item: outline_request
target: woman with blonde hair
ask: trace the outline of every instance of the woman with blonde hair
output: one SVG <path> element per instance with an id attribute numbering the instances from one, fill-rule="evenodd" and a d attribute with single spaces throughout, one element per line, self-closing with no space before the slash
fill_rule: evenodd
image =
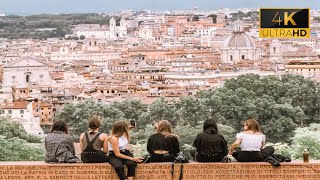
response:
<path id="1" fill-rule="evenodd" d="M 155 124 L 156 132 L 156 133 L 150 136 L 147 145 L 147 149 L 150 154 L 150 162 L 173 162 L 180 151 L 178 137 L 172 133 L 172 128 L 170 122 L 166 120 L 162 120 Z"/>
<path id="2" fill-rule="evenodd" d="M 111 134 L 108 142 L 109 154 L 109 163 L 114 167 L 117 174 L 120 179 L 121 180 L 126 180 L 124 179 L 132 180 L 135 175 L 136 162 L 142 162 L 143 158 L 139 157 L 133 157 L 133 155 L 130 151 L 128 147 L 130 139 L 129 132 L 129 124 L 125 121 L 117 121 L 113 124 L 112 129 L 112 134 Z M 124 163 L 127 167 L 128 171 L 126 177 L 124 170 Z"/>
<path id="3" fill-rule="evenodd" d="M 264 160 L 268 157 L 272 155 L 274 152 L 274 148 L 270 146 L 268 146 L 264 148 L 265 144 L 265 139 L 266 139 L 265 135 L 261 132 L 259 124 L 255 119 L 249 119 L 244 122 L 243 127 L 244 131 L 240 133 L 238 133 L 236 137 L 236 141 L 230 146 L 229 150 L 229 154 L 233 155 L 238 162 L 259 162 Z"/>
<path id="4" fill-rule="evenodd" d="M 100 119 L 98 117 L 94 116 L 89 121 L 88 126 L 89 128 L 89 132 L 83 133 L 80 136 L 80 146 L 82 151 L 81 156 L 81 160 L 85 163 L 99 163 L 108 162 L 108 156 L 106 155 L 108 152 L 108 138 L 107 134 L 99 132 L 99 129 L 101 125 Z"/>

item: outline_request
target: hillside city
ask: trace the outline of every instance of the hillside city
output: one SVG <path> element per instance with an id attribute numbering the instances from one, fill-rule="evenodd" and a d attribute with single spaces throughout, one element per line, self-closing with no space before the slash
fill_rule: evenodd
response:
<path id="1" fill-rule="evenodd" d="M 191 10 L 177 11 L 138 11 L 126 10 L 115 12 L 111 14 L 95 14 L 94 16 L 100 19 L 99 23 L 73 23 L 72 25 L 65 23 L 65 27 L 43 24 L 40 28 L 36 27 L 32 29 L 28 28 L 28 21 L 19 24 L 20 30 L 10 32 L 17 32 L 15 36 L 9 33 L 7 25 L 22 17 L 0 13 L 0 78 L 0 114 L 22 124 L 24 129 L 31 134 L 43 136 L 42 125 L 51 125 L 56 115 L 61 112 L 66 105 L 79 103 L 88 100 L 104 104 L 131 99 L 139 99 L 146 107 L 162 97 L 167 101 L 177 101 L 180 97 L 196 95 L 200 91 L 223 87 L 225 80 L 249 73 L 257 74 L 261 76 L 274 75 L 278 76 L 289 73 L 299 74 L 316 82 L 320 82 L 320 10 L 310 9 L 310 25 L 311 37 L 306 39 L 259 39 L 259 18 L 258 9 L 221 9 L 214 11 L 202 11 L 195 8 Z M 33 39 L 31 34 L 43 34 Z M 24 19 L 33 18 L 29 16 Z"/>

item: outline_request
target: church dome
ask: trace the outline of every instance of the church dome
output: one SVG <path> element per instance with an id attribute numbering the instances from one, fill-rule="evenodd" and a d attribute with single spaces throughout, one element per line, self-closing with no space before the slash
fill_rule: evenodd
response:
<path id="1" fill-rule="evenodd" d="M 224 42 L 223 46 L 226 48 L 238 48 L 236 47 L 244 48 L 242 47 L 249 48 L 254 48 L 255 46 L 255 44 L 253 40 L 250 36 L 243 32 L 233 32 L 233 34 L 227 38 Z"/>
<path id="2" fill-rule="evenodd" d="M 255 46 L 255 44 L 252 38 L 244 32 L 243 27 L 243 23 L 239 19 L 234 22 L 234 30 L 231 36 L 230 36 L 225 40 L 223 45 L 225 49 L 226 48 L 254 48 Z"/>

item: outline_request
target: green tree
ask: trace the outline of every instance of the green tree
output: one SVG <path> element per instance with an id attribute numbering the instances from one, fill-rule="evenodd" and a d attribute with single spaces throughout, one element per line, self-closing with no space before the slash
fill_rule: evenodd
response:
<path id="1" fill-rule="evenodd" d="M 211 14 L 207 16 L 210 17 L 211 17 L 213 22 L 213 23 L 217 23 L 216 22 L 217 15 L 215 14 Z"/>
<path id="2" fill-rule="evenodd" d="M 179 99 L 181 100 L 176 103 L 175 104 L 176 113 L 179 117 L 178 123 L 183 124 L 189 124 L 192 126 L 197 126 L 201 120 L 202 122 L 208 118 L 209 118 L 210 112 L 208 107 L 204 105 L 201 101 L 203 99 L 196 98 L 189 96 L 186 97 L 182 97 Z"/>
<path id="3" fill-rule="evenodd" d="M 66 105 L 62 112 L 57 115 L 57 119 L 66 121 L 69 127 L 71 133 L 70 134 L 76 138 L 78 139 L 81 133 L 87 131 L 88 127 L 88 121 L 89 121 L 91 117 L 96 116 L 100 117 L 102 121 L 102 125 L 101 127 L 102 131 L 107 132 L 109 132 L 114 121 L 124 118 L 124 114 L 119 110 L 109 105 L 106 105 L 92 101 L 85 101 L 77 104 L 72 104 Z"/>
<path id="4" fill-rule="evenodd" d="M 320 17 L 318 16 L 316 17 L 314 17 L 313 20 L 319 23 L 320 21 Z"/>
<path id="5" fill-rule="evenodd" d="M 308 149 L 310 154 L 310 158 L 315 159 L 320 159 L 320 134 L 319 132 L 320 128 L 320 124 L 310 124 L 310 126 L 309 127 L 297 128 L 294 132 L 294 137 L 292 138 L 292 142 L 291 146 L 293 149 L 293 157 L 296 159 L 302 159 L 303 149 Z"/>
<path id="6" fill-rule="evenodd" d="M 119 110 L 124 114 L 124 118 L 129 120 L 133 120 L 137 121 L 137 128 L 145 128 L 140 126 L 141 125 L 144 123 L 139 121 L 144 117 L 142 117 L 143 113 L 147 111 L 147 109 L 146 107 L 140 100 L 136 99 L 128 99 L 130 100 L 121 101 L 117 101 L 111 104 L 111 106 Z"/>
<path id="7" fill-rule="evenodd" d="M 0 140 L 0 161 L 40 161 L 44 160 L 44 156 L 45 152 L 43 144 L 34 144 L 28 143 L 24 140 L 17 138 L 7 138 L 1 135 Z"/>
<path id="8" fill-rule="evenodd" d="M 146 114 L 144 115 L 144 119 L 141 121 L 145 124 L 152 124 L 152 123 L 163 119 L 168 120 L 171 124 L 175 125 L 177 123 L 176 120 L 176 116 L 175 111 L 174 104 L 170 104 L 162 97 L 161 97 L 150 105 L 148 110 L 148 114 Z"/>
<path id="9" fill-rule="evenodd" d="M 84 34 L 83 36 L 82 34 L 80 37 L 80 40 L 84 40 L 85 38 Z"/>
<path id="10" fill-rule="evenodd" d="M 29 134 L 23 129 L 22 125 L 16 122 L 12 122 L 8 119 L 4 117 L 0 117 L 0 125 L 1 123 L 0 130 L 0 161 L 35 161 L 35 160 L 39 161 L 44 159 L 44 147 L 42 143 L 41 144 L 41 139 L 35 136 Z"/>
<path id="11" fill-rule="evenodd" d="M 9 121 L 9 119 L 5 117 L 0 117 L 0 125 L 1 123 L 0 130 L 0 135 L 6 137 L 7 139 L 16 138 L 23 140 L 30 143 L 41 143 L 41 138 L 29 134 L 25 131 L 20 123 L 16 122 Z"/>

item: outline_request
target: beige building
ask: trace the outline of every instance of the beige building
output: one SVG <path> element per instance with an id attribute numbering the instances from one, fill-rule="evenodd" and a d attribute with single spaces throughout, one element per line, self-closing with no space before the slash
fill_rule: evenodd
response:
<path id="1" fill-rule="evenodd" d="M 302 75 L 307 78 L 311 78 L 319 82 L 320 78 L 320 60 L 316 61 L 305 61 L 297 60 L 293 60 L 284 66 L 287 73 L 299 74 Z"/>
<path id="2" fill-rule="evenodd" d="M 9 117 L 11 121 L 14 121 L 22 124 L 23 127 L 28 133 L 36 135 L 43 135 L 44 133 L 40 126 L 39 119 L 39 118 L 34 117 L 33 113 L 32 104 L 31 102 L 23 101 L 22 102 L 18 102 L 2 103 L 0 107 L 0 116 L 4 116 Z"/>
<path id="3" fill-rule="evenodd" d="M 34 85 L 38 84 L 45 85 L 51 85 L 51 78 L 49 74 L 52 68 L 52 66 L 48 63 L 42 60 L 31 57 L 25 57 L 27 58 L 22 58 L 12 62 L 7 65 L 3 67 L 3 83 L 2 87 L 4 93 L 11 93 L 13 87 L 25 88 L 29 88 L 31 84 Z"/>
<path id="4" fill-rule="evenodd" d="M 221 48 L 222 53 L 221 58 L 223 64 L 229 64 L 231 65 L 236 63 L 240 61 L 241 60 L 257 60 L 261 58 L 261 53 L 260 49 L 256 48 L 254 41 L 250 36 L 245 33 L 243 29 L 242 22 L 239 20 L 237 20 L 234 25 L 234 30 L 231 36 L 230 36 L 224 41 L 223 48 Z"/>
<path id="5" fill-rule="evenodd" d="M 116 24 L 116 20 L 112 17 L 110 20 L 109 24 L 109 28 L 101 28 L 93 27 L 95 28 L 78 29 L 74 31 L 74 34 L 78 37 L 80 38 L 80 36 L 90 37 L 94 36 L 96 38 L 106 38 L 117 39 L 122 38 L 127 36 L 127 30 L 126 21 L 123 17 L 120 21 L 120 25 L 118 27 Z"/>

